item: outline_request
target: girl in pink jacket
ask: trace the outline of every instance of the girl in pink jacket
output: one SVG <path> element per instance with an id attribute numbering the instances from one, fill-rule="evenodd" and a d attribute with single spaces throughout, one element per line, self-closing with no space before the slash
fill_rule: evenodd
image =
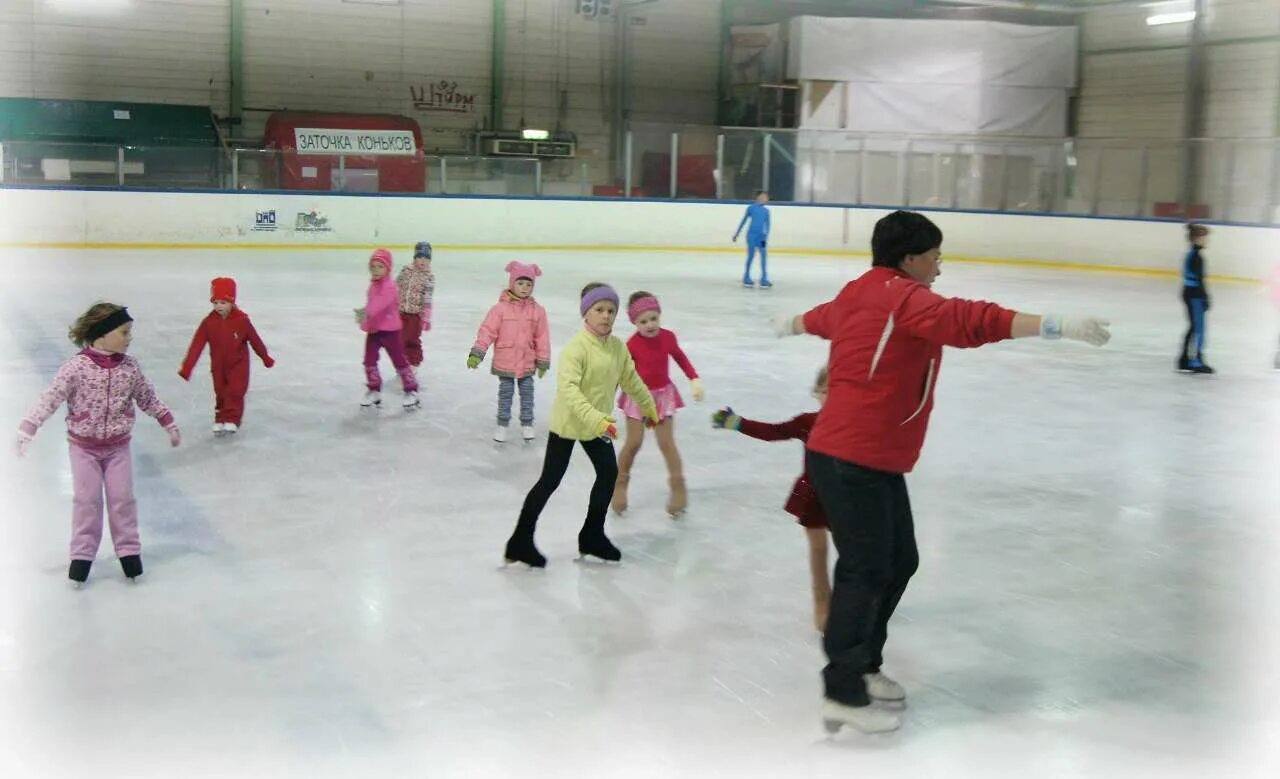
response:
<path id="1" fill-rule="evenodd" d="M 542 273 L 537 265 L 511 261 L 505 268 L 509 275 L 508 288 L 502 292 L 497 303 L 490 309 L 478 331 L 476 340 L 467 359 L 468 368 L 478 368 L 490 345 L 494 345 L 491 373 L 499 378 L 497 426 L 492 440 L 501 443 L 505 441 L 516 385 L 520 391 L 520 417 L 523 441 L 534 440 L 534 392 L 533 373 L 542 378 L 550 367 L 550 350 L 549 327 L 545 309 L 531 297 L 536 279 Z"/>
<path id="2" fill-rule="evenodd" d="M 17 440 L 17 454 L 23 457 L 40 426 L 65 402 L 73 488 L 73 520 L 68 577 L 77 587 L 86 580 L 101 541 L 104 490 L 113 544 L 125 575 L 132 580 L 143 573 L 136 504 L 133 493 L 130 442 L 135 417 L 134 405 L 159 421 L 169 435 L 171 446 L 179 446 L 181 437 L 171 412 L 160 400 L 135 359 L 126 355 L 131 339 L 131 317 L 123 306 L 100 302 L 89 308 L 70 328 L 69 338 L 83 349 L 61 366 L 53 381 L 22 419 Z"/>
<path id="3" fill-rule="evenodd" d="M 399 311 L 399 293 L 391 274 L 394 259 L 388 249 L 379 248 L 372 253 L 368 264 L 371 281 L 368 289 L 366 306 L 355 310 L 356 320 L 366 335 L 364 364 L 367 381 L 367 390 L 362 407 L 380 407 L 382 382 L 378 364 L 380 350 L 386 350 L 401 380 L 404 393 L 403 405 L 407 410 L 419 407 L 418 384 L 412 368 L 406 358 L 401 337 L 402 322 Z"/>

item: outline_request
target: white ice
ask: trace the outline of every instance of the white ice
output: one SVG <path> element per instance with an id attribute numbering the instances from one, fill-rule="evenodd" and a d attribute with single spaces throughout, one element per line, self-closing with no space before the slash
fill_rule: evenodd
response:
<path id="1" fill-rule="evenodd" d="M 594 278 L 655 292 L 710 393 L 678 416 L 692 509 L 678 522 L 664 516 L 665 472 L 652 442 L 640 453 L 628 516 L 608 520 L 625 560 L 618 567 L 573 562 L 592 471 L 580 451 L 543 517 L 537 541 L 551 560 L 545 572 L 500 567 L 501 548 L 540 465 L 555 377 L 537 383 L 537 445 L 491 444 L 496 379 L 463 363 L 477 325 L 504 285 L 507 254 L 439 250 L 435 326 L 427 337 L 423 411 L 362 411 L 362 337 L 350 318 L 367 284 L 363 252 L 4 251 L 0 265 L 0 420 L 13 427 L 73 348 L 64 336 L 72 319 L 97 298 L 127 303 L 136 319 L 133 352 L 181 422 L 186 441 L 174 451 L 153 421 L 141 416 L 133 437 L 146 576 L 127 585 L 106 538 L 87 587 L 74 592 L 65 579 L 71 491 L 61 412 L 46 424 L 25 460 L 1 456 L 5 546 L 0 572 L 0 772 L 5 776 L 851 777 L 1066 777 L 1275 776 L 1280 767 L 1278 637 L 1280 374 L 1271 369 L 1277 326 L 1271 305 L 1255 286 L 1216 285 L 1207 354 L 1219 375 L 1193 378 L 1172 371 L 1185 324 L 1175 280 L 947 263 L 938 290 L 1030 310 L 1106 314 L 1115 338 L 1105 349 L 1036 340 L 947 353 L 925 455 L 909 477 L 922 563 L 892 624 L 885 669 L 909 689 L 904 728 L 890 737 L 824 736 L 819 720 L 821 645 L 812 627 L 804 535 L 781 508 L 803 457 L 799 443 L 767 444 L 708 427 L 708 414 L 725 403 L 747 416 L 777 421 L 814 407 L 809 385 L 826 352 L 817 339 L 774 339 L 766 319 L 829 299 L 866 260 L 773 256 L 773 292 L 742 291 L 737 255 L 539 253 L 523 255 L 544 268 L 535 296 L 549 309 L 556 351 L 577 329 L 576 290 Z M 207 354 L 188 385 L 175 373 L 216 274 L 237 277 L 241 301 L 280 363 L 271 371 L 255 363 L 243 430 L 232 440 L 213 440 Z M 384 357 L 390 404 L 399 388 Z"/>

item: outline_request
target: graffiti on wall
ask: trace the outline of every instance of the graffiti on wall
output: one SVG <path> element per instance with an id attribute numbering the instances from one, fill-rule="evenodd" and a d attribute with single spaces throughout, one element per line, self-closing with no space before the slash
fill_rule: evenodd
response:
<path id="1" fill-rule="evenodd" d="M 418 86 L 409 85 L 413 105 L 416 110 L 461 113 L 470 113 L 475 111 L 475 93 L 465 93 L 458 91 L 456 81 L 441 80 Z"/>

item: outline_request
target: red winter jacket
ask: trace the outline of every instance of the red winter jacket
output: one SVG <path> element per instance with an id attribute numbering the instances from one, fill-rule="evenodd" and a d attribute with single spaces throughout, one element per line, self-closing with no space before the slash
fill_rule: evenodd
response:
<path id="1" fill-rule="evenodd" d="M 181 378 L 188 379 L 206 344 L 210 345 L 211 370 L 216 375 L 224 377 L 243 363 L 246 371 L 248 366 L 248 350 L 250 346 L 268 368 L 275 364 L 265 345 L 254 328 L 247 314 L 237 308 L 233 308 L 225 319 L 213 311 L 198 326 L 179 372 Z"/>
<path id="2" fill-rule="evenodd" d="M 805 331 L 831 340 L 829 394 L 807 443 L 807 449 L 873 469 L 895 473 L 909 473 L 918 459 L 923 444 L 941 362 L 943 346 L 975 347 L 1009 338 L 1015 312 L 987 302 L 945 298 L 895 268 L 875 267 L 846 285 L 833 301 L 813 308 L 803 316 Z"/>

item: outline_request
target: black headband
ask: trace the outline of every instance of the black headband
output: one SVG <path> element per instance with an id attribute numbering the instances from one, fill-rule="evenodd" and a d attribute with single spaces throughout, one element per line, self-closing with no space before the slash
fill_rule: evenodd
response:
<path id="1" fill-rule="evenodd" d="M 85 338 L 91 344 L 119 327 L 133 321 L 126 308 L 122 307 L 102 320 L 89 327 L 86 331 Z"/>

